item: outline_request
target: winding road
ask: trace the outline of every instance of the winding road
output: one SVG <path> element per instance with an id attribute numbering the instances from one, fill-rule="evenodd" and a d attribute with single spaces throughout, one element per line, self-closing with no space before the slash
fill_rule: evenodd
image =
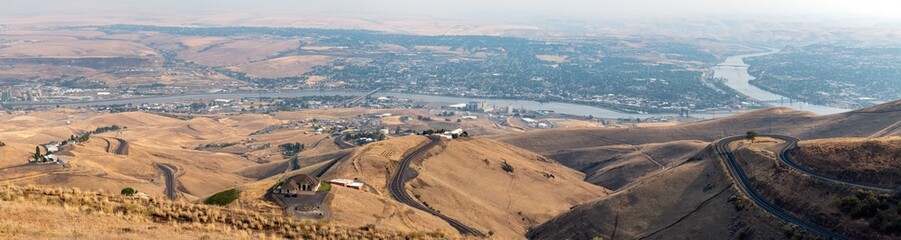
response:
<path id="1" fill-rule="evenodd" d="M 833 177 L 823 175 L 805 168 L 793 161 L 791 157 L 790 150 L 796 147 L 799 139 L 790 136 L 780 135 L 761 135 L 759 136 L 773 138 L 785 141 L 789 144 L 779 153 L 780 160 L 791 168 L 809 176 L 833 183 L 882 192 L 895 193 L 900 191 L 897 189 L 891 189 L 867 184 L 844 181 Z"/>
<path id="2" fill-rule="evenodd" d="M 341 149 L 353 148 L 355 146 L 344 141 L 343 139 L 345 135 L 343 133 L 342 135 L 335 137 L 334 143 Z"/>
<path id="3" fill-rule="evenodd" d="M 99 138 L 102 139 L 106 144 L 106 145 L 105 149 L 106 153 L 112 153 L 111 150 L 111 142 L 106 138 Z"/>
<path id="4" fill-rule="evenodd" d="M 440 218 L 448 223 L 462 234 L 480 237 L 486 237 L 483 233 L 456 220 L 427 207 L 409 195 L 405 188 L 405 184 L 409 179 L 405 176 L 408 176 L 409 166 L 412 161 L 420 157 L 426 152 L 439 144 L 441 140 L 438 136 L 428 136 L 431 142 L 413 151 L 401 160 L 395 173 L 390 180 L 388 187 L 389 192 L 394 198 L 402 203 L 432 214 Z"/>
<path id="5" fill-rule="evenodd" d="M 721 139 L 714 142 L 714 146 L 716 151 L 723 159 L 738 187 L 744 193 L 759 207 L 782 220 L 796 225 L 804 229 L 809 232 L 828 238 L 837 239 L 847 239 L 846 237 L 832 232 L 822 227 L 803 220 L 788 213 L 767 201 L 758 194 L 749 180 L 747 175 L 735 159 L 733 154 L 728 145 L 733 142 L 745 139 L 745 135 L 737 135 Z M 783 155 L 788 149 L 792 148 L 795 144 L 790 144 L 782 151 Z M 772 137 L 781 135 L 759 135 L 762 137 Z"/>
<path id="6" fill-rule="evenodd" d="M 166 194 L 168 199 L 172 200 L 176 200 L 177 198 L 176 185 L 177 183 L 175 175 L 175 172 L 177 172 L 177 168 L 176 168 L 170 164 L 162 163 L 155 163 L 153 164 L 163 172 L 165 176 L 166 186 Z"/>
<path id="7" fill-rule="evenodd" d="M 129 146 L 127 141 L 123 139 L 119 138 L 113 138 L 119 142 L 119 143 L 114 153 L 118 155 L 128 155 L 129 150 Z"/>

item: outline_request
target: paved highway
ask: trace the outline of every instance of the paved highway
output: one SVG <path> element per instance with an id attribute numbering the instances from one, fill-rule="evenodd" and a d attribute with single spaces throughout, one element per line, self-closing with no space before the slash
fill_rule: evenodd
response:
<path id="1" fill-rule="evenodd" d="M 163 172 L 165 176 L 166 186 L 166 193 L 167 197 L 171 200 L 177 200 L 176 183 L 175 173 L 178 169 L 170 164 L 160 163 L 155 163 L 153 164 Z"/>
<path id="2" fill-rule="evenodd" d="M 313 172 L 311 172 L 311 175 L 320 178 L 332 167 L 337 163 L 342 160 L 347 156 L 351 154 L 352 152 L 353 151 L 348 151 L 348 152 L 336 158 L 329 163 L 325 166 Z"/>
<path id="3" fill-rule="evenodd" d="M 128 155 L 129 146 L 127 141 L 123 139 L 119 138 L 113 138 L 116 139 L 119 143 L 114 153 L 118 155 Z"/>
<path id="4" fill-rule="evenodd" d="M 731 175 L 736 182 L 740 190 L 744 193 L 759 207 L 782 220 L 796 225 L 804 229 L 809 232 L 828 238 L 837 239 L 848 239 L 843 236 L 832 232 L 820 226 L 813 224 L 789 214 L 781 209 L 768 202 L 759 195 L 753 187 L 746 174 L 736 160 L 728 145 L 732 142 L 745 139 L 745 135 L 738 135 L 721 139 L 714 142 L 715 149 L 724 160 L 728 168 Z"/>
<path id="5" fill-rule="evenodd" d="M 440 138 L 436 136 L 429 136 L 430 142 L 424 146 L 417 149 L 402 159 L 399 164 L 397 169 L 389 182 L 388 189 L 391 195 L 397 200 L 405 204 L 432 214 L 442 219 L 448 223 L 462 234 L 483 237 L 487 236 L 477 230 L 466 225 L 458 221 L 427 207 L 409 195 L 405 188 L 405 184 L 408 179 L 404 177 L 409 169 L 410 163 L 421 156 L 425 152 L 434 147 L 440 142 Z"/>
<path id="6" fill-rule="evenodd" d="M 343 133 L 342 135 L 336 136 L 334 141 L 337 146 L 341 149 L 344 149 L 356 147 L 353 145 L 348 143 L 343 140 L 345 135 Z"/>
<path id="7" fill-rule="evenodd" d="M 112 153 L 111 150 L 111 142 L 106 138 L 101 138 L 102 140 L 106 142 L 106 147 L 105 149 L 106 153 Z"/>
<path id="8" fill-rule="evenodd" d="M 794 162 L 791 158 L 790 150 L 796 147 L 799 139 L 790 136 L 780 135 L 774 135 L 768 134 L 759 136 L 773 138 L 782 140 L 787 142 L 789 144 L 780 152 L 779 156 L 780 160 L 791 168 L 809 176 L 833 183 L 852 186 L 853 187 L 862 188 L 877 191 L 893 193 L 898 192 L 898 189 L 891 189 L 867 184 L 844 181 L 839 179 L 817 173 L 805 168 Z"/>

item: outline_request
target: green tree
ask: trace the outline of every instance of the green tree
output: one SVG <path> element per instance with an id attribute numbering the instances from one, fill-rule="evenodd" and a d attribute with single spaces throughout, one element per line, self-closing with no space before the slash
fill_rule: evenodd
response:
<path id="1" fill-rule="evenodd" d="M 137 193 L 138 192 L 134 189 L 130 187 L 127 187 L 121 190 L 121 194 L 127 196 L 131 196 Z"/>
<path id="2" fill-rule="evenodd" d="M 758 133 L 757 132 L 752 130 L 753 131 L 747 131 L 746 134 L 745 138 L 753 143 L 758 135 Z"/>
<path id="3" fill-rule="evenodd" d="M 36 146 L 34 157 L 35 161 L 37 161 L 41 160 L 42 156 L 40 148 L 40 146 Z"/>

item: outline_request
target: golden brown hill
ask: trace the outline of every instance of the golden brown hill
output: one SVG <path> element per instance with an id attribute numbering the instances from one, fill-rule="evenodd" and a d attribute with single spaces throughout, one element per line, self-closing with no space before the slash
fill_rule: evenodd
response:
<path id="1" fill-rule="evenodd" d="M 416 197 L 438 211 L 499 239 L 513 239 L 522 237 L 526 229 L 545 221 L 577 204 L 607 195 L 608 190 L 582 181 L 584 175 L 539 155 L 520 148 L 488 139 L 474 138 L 470 139 L 444 140 L 429 152 L 424 160 L 415 162 L 411 166 L 418 174 L 406 187 Z M 380 193 L 375 194 L 339 189 L 331 206 L 335 210 L 333 221 L 352 226 L 362 226 L 368 224 L 385 225 L 401 218 L 399 222 L 421 228 L 426 223 L 406 220 L 412 214 L 398 211 L 398 203 L 389 196 L 386 187 L 390 177 L 402 156 L 429 140 L 421 136 L 409 136 L 371 144 L 357 150 L 349 160 L 338 165 L 334 171 L 325 176 L 340 178 L 358 178 L 373 185 Z M 437 226 L 447 225 L 424 212 L 407 210 L 418 215 L 427 215 L 430 222 L 425 222 Z M 506 171 L 503 167 L 505 163 L 511 167 L 512 171 Z M 448 226 L 442 229 L 452 232 L 457 232 Z M 368 206 L 375 204 L 375 210 Z"/>
<path id="2" fill-rule="evenodd" d="M 756 217 L 759 213 L 756 208 L 748 207 L 749 202 L 740 198 L 740 194 L 732 185 L 730 178 L 726 176 L 711 147 L 705 149 L 695 159 L 640 180 L 631 187 L 604 198 L 580 205 L 532 229 L 526 236 L 532 239 L 590 239 L 596 237 L 607 239 L 670 239 L 677 236 L 693 239 L 745 239 L 749 237 L 754 239 L 783 238 L 782 232 L 779 228 L 771 227 L 774 223 Z"/>
<path id="3" fill-rule="evenodd" d="M 613 190 L 617 190 L 642 177 L 674 167 L 688 160 L 709 144 L 706 142 L 686 140 L 672 142 L 635 145 L 622 144 L 582 148 L 551 152 L 546 155 L 569 167 L 586 173 L 586 181 Z"/>
<path id="4" fill-rule="evenodd" d="M 0 239 L 145 239 L 149 237 L 171 239 L 258 239 L 281 238 L 326 239 L 396 239 L 437 238 L 443 236 L 439 233 L 429 232 L 406 233 L 377 230 L 363 230 L 330 226 L 325 224 L 301 221 L 278 215 L 164 200 L 153 198 L 145 199 L 98 192 L 83 191 L 76 189 L 58 188 L 19 187 L 4 185 L 0 187 L 0 208 L 4 216 L 0 219 Z"/>
<path id="5" fill-rule="evenodd" d="M 750 181 L 760 196 L 789 213 L 810 222 L 852 239 L 897 239 L 901 234 L 901 225 L 893 225 L 901 222 L 901 212 L 898 205 L 901 197 L 890 194 L 865 191 L 846 185 L 826 181 L 786 169 L 777 158 L 777 153 L 784 147 L 785 143 L 777 140 L 749 144 L 745 142 L 735 142 L 732 146 L 735 157 L 747 174 Z"/>
<path id="6" fill-rule="evenodd" d="M 846 181 L 872 184 L 889 188 L 896 188 L 901 186 L 901 137 L 889 137 L 872 139 L 860 138 L 842 138 L 805 141 L 800 142 L 798 148 L 793 151 L 792 159 L 802 166 L 815 172 Z"/>
<path id="7" fill-rule="evenodd" d="M 901 120 L 901 100 L 886 103 L 846 113 L 818 116 L 809 112 L 795 110 L 783 107 L 752 111 L 722 118 L 701 121 L 666 127 L 632 128 L 617 128 L 555 129 L 507 134 L 496 139 L 541 153 L 580 148 L 621 144 L 639 145 L 639 144 L 668 142 L 680 140 L 697 140 L 709 142 L 725 136 L 741 134 L 749 130 L 755 130 L 761 133 L 769 133 L 789 135 L 805 139 L 841 137 L 865 137 L 891 126 Z"/>
<path id="8" fill-rule="evenodd" d="M 809 112 L 798 111 L 782 107 L 753 111 L 727 117 L 664 127 L 626 128 L 553 129 L 509 134 L 497 137 L 499 140 L 546 155 L 568 166 L 586 173 L 587 181 L 613 189 L 617 189 L 660 169 L 667 164 L 658 164 L 648 160 L 671 161 L 677 163 L 701 147 L 702 142 L 709 142 L 725 136 L 741 134 L 748 130 L 755 130 L 761 133 L 772 133 L 788 135 L 804 138 L 819 138 L 839 136 L 869 136 L 875 134 L 892 133 L 895 126 L 901 125 L 901 100 L 851 112 L 821 116 L 817 116 Z M 639 150 L 649 146 L 653 146 L 665 153 L 660 157 L 647 154 Z M 685 145 L 693 140 L 694 144 Z"/>
<path id="9" fill-rule="evenodd" d="M 18 111 L 0 116 L 0 138 L 7 146 L 0 148 L 0 182 L 21 185 L 32 184 L 101 189 L 108 191 L 118 191 L 125 187 L 133 187 L 152 196 L 163 196 L 165 188 L 163 174 L 153 163 L 168 163 L 177 167 L 178 196 L 191 200 L 284 171 L 287 164 L 275 145 L 287 142 L 300 142 L 310 146 L 324 137 L 306 133 L 310 128 L 286 129 L 263 135 L 249 135 L 268 126 L 285 123 L 292 120 L 257 114 L 197 116 L 184 120 L 144 112 L 106 113 L 76 109 L 52 109 L 43 111 L 28 112 Z M 58 165 L 28 165 L 27 159 L 33 154 L 37 145 L 67 139 L 73 135 L 113 125 L 127 127 L 120 130 L 93 135 L 87 142 L 70 144 L 57 154 L 68 162 L 68 169 Z M 198 147 L 211 144 L 231 144 L 235 149 L 211 151 Z M 118 155 L 115 150 L 122 146 L 118 139 L 124 140 L 127 144 L 127 155 Z M 268 143 L 274 147 L 251 149 Z M 315 150 L 326 149 L 328 144 L 320 144 Z"/>

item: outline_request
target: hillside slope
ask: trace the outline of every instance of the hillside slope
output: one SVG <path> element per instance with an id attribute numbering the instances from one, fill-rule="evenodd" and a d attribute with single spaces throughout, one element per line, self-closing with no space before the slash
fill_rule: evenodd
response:
<path id="1" fill-rule="evenodd" d="M 783 107 L 766 109 L 748 112 L 726 117 L 683 124 L 669 127 L 625 128 L 554 129 L 510 134 L 498 137 L 497 139 L 539 153 L 543 153 L 580 148 L 621 144 L 639 145 L 649 143 L 658 143 L 682 140 L 697 140 L 709 142 L 725 136 L 741 134 L 749 130 L 755 130 L 762 133 L 774 133 L 793 136 L 803 139 L 842 137 L 867 137 L 901 121 L 901 100 L 878 105 L 850 112 L 828 115 L 818 116 L 809 112 L 799 111 Z"/>
<path id="2" fill-rule="evenodd" d="M 151 198 L 128 197 L 100 192 L 83 191 L 78 189 L 60 188 L 19 187 L 2 185 L 0 189 L 0 209 L 3 213 L 0 223 L 0 238 L 5 239 L 145 239 L 149 237 L 167 239 L 261 239 L 284 238 L 325 239 L 397 239 L 442 238 L 442 234 L 434 232 L 405 233 L 392 231 L 368 230 L 335 227 L 324 224 L 301 221 L 278 215 L 253 212 Z"/>
<path id="3" fill-rule="evenodd" d="M 671 142 L 636 145 L 622 144 L 564 150 L 546 153 L 547 156 L 558 161 L 562 164 L 585 173 L 586 177 L 585 181 L 613 190 L 619 189 L 645 176 L 676 166 L 689 159 L 702 149 L 706 147 L 709 143 L 698 141 L 687 140 Z"/>
<path id="4" fill-rule="evenodd" d="M 428 152 L 423 160 L 414 162 L 411 166 L 418 174 L 407 186 L 408 190 L 422 202 L 442 213 L 500 239 L 510 239 L 521 238 L 527 228 L 545 221 L 577 204 L 607 195 L 608 190 L 582 181 L 584 176 L 580 173 L 529 151 L 488 139 L 475 138 L 469 139 L 445 140 Z M 386 202 L 388 178 L 395 170 L 399 160 L 409 152 L 427 141 L 423 136 L 409 136 L 371 144 L 355 151 L 350 161 L 339 164 L 333 172 L 325 175 L 331 177 L 358 178 L 373 185 L 380 193 L 363 196 L 346 197 L 348 191 L 338 191 L 331 206 L 335 210 L 334 221 L 354 226 L 376 223 L 366 212 L 346 210 L 358 208 L 372 204 L 397 204 L 390 196 Z M 504 171 L 504 162 L 512 168 L 512 172 Z M 383 212 L 380 218 L 395 216 Z"/>
<path id="5" fill-rule="evenodd" d="M 798 147 L 792 153 L 792 159 L 806 168 L 818 173 L 838 179 L 851 182 L 866 183 L 889 188 L 901 188 L 901 137 L 888 137 L 875 139 L 859 138 L 845 138 L 813 140 L 800 142 Z"/>
<path id="6" fill-rule="evenodd" d="M 675 236 L 682 236 L 693 239 L 743 239 L 749 237 L 757 239 L 782 238 L 782 232 L 771 223 L 755 217 L 758 213 L 754 208 L 746 207 L 749 203 L 741 199 L 719 162 L 712 152 L 712 148 L 706 148 L 693 160 L 640 180 L 631 187 L 604 198 L 580 205 L 533 229 L 527 236 L 531 239 L 590 239 L 594 237 L 624 239 L 669 239 Z"/>

